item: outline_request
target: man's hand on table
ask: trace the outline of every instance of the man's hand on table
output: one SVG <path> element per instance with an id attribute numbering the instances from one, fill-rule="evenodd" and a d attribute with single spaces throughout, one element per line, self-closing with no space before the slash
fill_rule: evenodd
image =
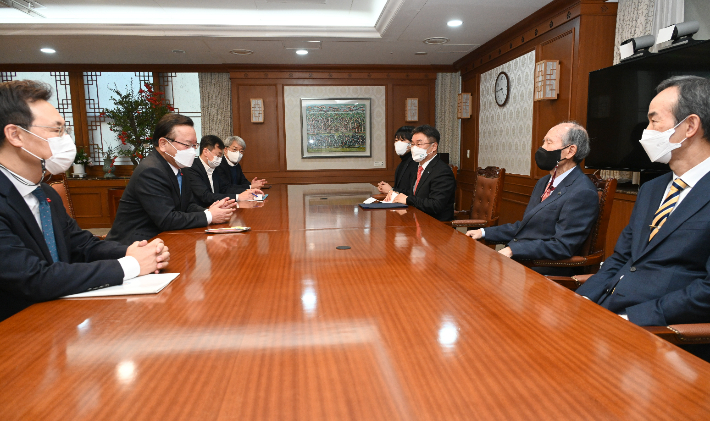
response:
<path id="1" fill-rule="evenodd" d="M 161 239 L 155 239 L 150 242 L 144 240 L 139 242 L 135 242 L 126 250 L 126 256 L 134 257 L 138 262 L 140 267 L 140 271 L 139 275 L 143 275 L 151 273 L 158 273 L 162 269 L 168 266 L 170 255 L 168 248 Z"/>

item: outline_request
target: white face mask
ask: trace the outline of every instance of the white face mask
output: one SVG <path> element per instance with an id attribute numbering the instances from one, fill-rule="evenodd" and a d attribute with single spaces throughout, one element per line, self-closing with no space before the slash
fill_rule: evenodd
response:
<path id="1" fill-rule="evenodd" d="M 232 151 L 228 151 L 227 154 L 228 159 L 234 164 L 238 164 L 241 159 L 243 155 L 241 151 L 236 152 Z"/>
<path id="2" fill-rule="evenodd" d="M 672 128 L 662 132 L 654 130 L 643 130 L 642 139 L 639 140 L 644 149 L 652 162 L 656 162 L 666 164 L 670 161 L 672 151 L 681 147 L 682 143 L 687 139 L 684 138 L 681 142 L 675 143 L 671 143 L 670 138 L 675 132 L 676 128 L 687 119 L 687 117 Z"/>
<path id="3" fill-rule="evenodd" d="M 208 159 L 208 166 L 213 169 L 217 168 L 221 163 L 222 159 L 223 158 L 219 156 L 215 156 L 212 152 L 209 152 L 213 154 L 214 158 L 211 160 Z"/>
<path id="4" fill-rule="evenodd" d="M 416 162 L 420 162 L 424 160 L 427 156 L 428 154 L 427 150 L 429 149 L 424 149 L 417 146 L 413 146 L 411 147 L 412 159 Z"/>
<path id="5" fill-rule="evenodd" d="M 24 151 L 41 160 L 43 164 L 43 171 L 45 167 L 51 174 L 60 174 L 66 172 L 72 165 L 76 155 L 76 146 L 71 136 L 67 133 L 60 137 L 54 137 L 46 139 L 19 126 L 23 130 L 49 143 L 50 149 L 52 153 L 51 157 L 45 160 L 30 152 L 23 147 Z"/>
<path id="6" fill-rule="evenodd" d="M 405 141 L 396 141 L 394 144 L 397 155 L 401 156 L 405 154 L 410 146 L 410 143 L 409 143 Z"/>
<path id="7" fill-rule="evenodd" d="M 191 167 L 194 161 L 196 153 L 195 154 L 195 149 L 191 147 L 187 149 L 183 150 L 177 150 L 172 143 L 173 142 L 168 141 L 169 144 L 176 150 L 176 154 L 174 155 L 167 154 L 171 156 L 175 159 L 178 168 L 182 168 Z"/>

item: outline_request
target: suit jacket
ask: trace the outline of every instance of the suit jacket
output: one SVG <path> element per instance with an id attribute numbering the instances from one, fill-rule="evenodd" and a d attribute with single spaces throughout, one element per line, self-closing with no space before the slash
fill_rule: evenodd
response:
<path id="1" fill-rule="evenodd" d="M 232 166 L 227 163 L 227 158 L 224 158 L 219 167 L 215 168 L 215 172 L 220 180 L 220 193 L 227 194 L 238 194 L 250 188 L 250 183 L 244 175 L 241 168 L 240 164 Z"/>
<path id="2" fill-rule="evenodd" d="M 550 175 L 541 178 L 535 186 L 522 220 L 514 223 L 485 228 L 485 240 L 496 243 L 506 243 L 511 249 L 514 259 L 550 259 L 555 260 L 568 258 L 576 254 L 587 238 L 598 216 L 599 206 L 597 189 L 577 165 L 560 183 L 545 201 L 540 200 L 550 179 Z"/>
<path id="3" fill-rule="evenodd" d="M 149 239 L 164 231 L 185 229 L 207 226 L 207 218 L 204 212 L 204 208 L 194 202 L 188 179 L 183 171 L 182 191 L 180 191 L 177 178 L 169 164 L 157 151 L 152 151 L 136 168 L 120 200 L 115 220 L 106 240 L 112 240 L 127 244 L 137 241 Z"/>
<path id="4" fill-rule="evenodd" d="M 648 241 L 653 217 L 661 202 L 666 188 L 672 177 L 672 172 L 641 185 L 629 223 L 619 237 L 613 255 L 606 260 L 598 273 L 577 289 L 578 293 L 617 313 L 626 312 L 630 321 L 638 325 L 662 325 L 686 323 L 710 322 L 710 248 L 707 243 L 710 238 L 710 173 L 705 175 L 688 193 L 672 212 L 652 241 Z"/>
<path id="5" fill-rule="evenodd" d="M 45 184 L 40 184 L 49 201 L 59 261 L 53 262 L 41 229 L 24 199 L 6 176 L 0 172 L 0 255 L 2 259 L 2 267 L 0 271 L 0 321 L 36 302 L 50 300 L 69 294 L 84 292 L 96 288 L 122 284 L 124 273 L 117 259 L 125 256 L 127 247 L 111 241 L 101 241 L 88 232 L 80 229 L 75 221 L 67 214 L 61 199 L 53 188 Z"/>
<path id="6" fill-rule="evenodd" d="M 393 190 L 399 193 L 403 193 L 407 195 L 411 195 L 411 187 L 415 184 L 418 163 L 414 162 L 411 155 L 411 151 L 401 156 L 401 161 L 395 171 L 395 183 L 393 187 Z"/>
<path id="7" fill-rule="evenodd" d="M 198 205 L 207 208 L 217 201 L 227 197 L 235 199 L 236 193 L 228 194 L 220 193 L 222 187 L 220 177 L 215 169 L 212 176 L 214 188 L 214 193 L 206 171 L 201 160 L 198 156 L 194 161 L 192 167 L 183 169 L 183 174 L 187 176 L 183 181 L 187 181 L 191 190 L 193 198 Z"/>
<path id="8" fill-rule="evenodd" d="M 437 154 L 426 167 L 422 174 L 415 193 L 409 194 L 406 201 L 408 205 L 413 206 L 439 220 L 444 221 L 449 221 L 454 219 L 454 203 L 456 186 L 456 182 L 451 169 L 446 163 L 444 163 Z M 413 192 L 418 165 L 419 164 L 415 163 L 415 173 L 409 191 Z"/>

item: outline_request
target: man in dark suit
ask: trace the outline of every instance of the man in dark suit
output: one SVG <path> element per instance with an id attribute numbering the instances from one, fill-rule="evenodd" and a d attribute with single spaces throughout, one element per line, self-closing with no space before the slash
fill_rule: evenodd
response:
<path id="1" fill-rule="evenodd" d="M 203 227 L 212 224 L 219 224 L 229 221 L 235 207 L 234 200 L 222 199 L 205 209 L 194 202 L 189 182 L 183 178 L 182 169 L 193 165 L 197 141 L 192 119 L 178 114 L 167 114 L 157 123 L 153 138 L 154 150 L 137 166 L 120 200 L 115 220 L 107 238 L 126 244 L 139 240 L 151 238 L 164 231 Z"/>
<path id="2" fill-rule="evenodd" d="M 225 150 L 225 157 L 215 171 L 219 177 L 220 183 L 220 193 L 231 194 L 238 194 L 250 189 L 260 189 L 267 184 L 266 180 L 255 177 L 250 183 L 243 173 L 240 163 L 247 145 L 240 136 L 229 136 L 224 140 Z"/>
<path id="3" fill-rule="evenodd" d="M 681 76 L 668 79 L 657 87 L 657 95 L 650 104 L 648 115 L 649 124 L 641 142 L 652 161 L 668 163 L 672 172 L 641 185 L 629 223 L 620 235 L 613 254 L 603 264 L 599 272 L 577 289 L 578 293 L 639 325 L 662 325 L 705 322 L 710 322 L 710 202 L 710 90 L 710 80 L 693 76 Z"/>
<path id="4" fill-rule="evenodd" d="M 64 172 L 74 160 L 75 148 L 65 150 L 57 146 L 73 144 L 61 115 L 48 101 L 51 96 L 50 86 L 34 81 L 13 81 L 0 84 L 0 203 L 0 255 L 3 259 L 0 274 L 0 321 L 36 302 L 55 299 L 62 296 L 120 284 L 125 280 L 165 268 L 169 259 L 168 249 L 159 238 L 150 243 L 138 241 L 129 247 L 110 241 L 101 241 L 88 232 L 80 229 L 77 224 L 67 213 L 60 197 L 53 188 L 41 182 L 47 169 L 54 173 Z"/>
<path id="5" fill-rule="evenodd" d="M 183 170 L 190 187 L 194 199 L 197 204 L 203 207 L 208 207 L 212 204 L 225 198 L 233 199 L 237 201 L 246 201 L 254 198 L 254 194 L 264 194 L 260 189 L 247 189 L 238 194 L 232 193 L 228 194 L 221 191 L 227 191 L 227 187 L 222 188 L 223 181 L 216 173 L 216 169 L 220 166 L 223 159 L 224 144 L 219 137 L 212 135 L 207 135 L 202 137 L 200 144 L 200 154 L 194 161 L 192 166 Z"/>
<path id="6" fill-rule="evenodd" d="M 456 181 L 451 168 L 437 156 L 438 146 L 440 139 L 440 134 L 433 126 L 423 125 L 412 130 L 412 145 L 411 149 L 412 159 L 418 163 L 416 175 L 414 183 L 407 193 L 411 192 L 411 194 L 390 192 L 385 200 L 413 206 L 441 221 L 449 221 L 453 219 Z"/>
<path id="7" fill-rule="evenodd" d="M 575 122 L 565 122 L 551 128 L 545 136 L 543 145 L 535 154 L 536 163 L 539 168 L 550 171 L 550 175 L 541 178 L 535 185 L 528 205 L 521 221 L 483 229 L 467 231 L 467 235 L 475 239 L 485 238 L 488 242 L 508 244 L 499 253 L 515 259 L 548 259 L 557 260 L 571 257 L 579 250 L 588 236 L 598 216 L 598 195 L 596 187 L 581 170 L 578 165 L 590 152 L 589 139 L 585 129 Z M 533 268 L 539 272 L 552 275 L 572 274 L 567 268 Z"/>

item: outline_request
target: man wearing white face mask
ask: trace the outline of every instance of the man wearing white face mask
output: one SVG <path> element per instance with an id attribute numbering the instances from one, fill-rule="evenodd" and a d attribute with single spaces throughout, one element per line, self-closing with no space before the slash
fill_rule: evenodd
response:
<path id="1" fill-rule="evenodd" d="M 638 325 L 663 325 L 687 323 L 710 322 L 710 200 L 710 80 L 693 76 L 680 76 L 665 80 L 657 88 L 658 93 L 649 106 L 648 117 L 649 124 L 640 141 L 652 161 L 667 163 L 673 171 L 641 185 L 629 223 L 620 236 L 612 255 L 604 263 L 600 270 L 576 291 L 582 295 Z"/>
<path id="2" fill-rule="evenodd" d="M 203 207 L 207 207 L 220 200 L 226 198 L 233 199 L 239 201 L 245 201 L 253 199 L 255 194 L 264 194 L 260 189 L 248 189 L 238 194 L 226 194 L 221 192 L 227 190 L 221 184 L 220 177 L 216 174 L 216 170 L 224 159 L 223 156 L 224 144 L 219 137 L 212 135 L 207 135 L 202 137 L 200 144 L 200 153 L 199 157 L 195 159 L 192 166 L 183 170 L 186 175 L 196 203 Z"/>
<path id="3" fill-rule="evenodd" d="M 33 81 L 0 82 L 0 201 L 0 255 L 3 259 L 0 274 L 0 321 L 36 302 L 50 300 L 67 295 L 120 284 L 125 280 L 156 271 L 167 266 L 170 256 L 167 248 L 159 238 L 150 243 L 137 241 L 128 247 L 112 241 L 101 241 L 87 231 L 83 231 L 67 213 L 60 197 L 51 187 L 41 182 L 47 170 L 55 175 L 65 172 L 73 162 L 76 149 L 63 117 L 48 101 L 52 95 L 49 86 Z"/>
<path id="4" fill-rule="evenodd" d="M 250 183 L 243 173 L 240 162 L 243 157 L 246 145 L 243 139 L 238 136 L 229 136 L 224 140 L 225 150 L 225 159 L 223 159 L 221 164 L 215 171 L 220 179 L 220 192 L 228 194 L 236 193 L 240 193 L 248 189 L 260 189 L 267 184 L 267 180 L 254 177 Z"/>
<path id="5" fill-rule="evenodd" d="M 127 244 L 133 241 L 151 238 L 164 231 L 203 227 L 209 224 L 221 224 L 229 221 L 235 207 L 235 201 L 225 198 L 212 204 L 206 209 L 195 203 L 188 181 L 184 177 L 183 169 L 191 166 L 194 162 L 197 141 L 193 121 L 188 117 L 178 114 L 166 114 L 157 124 L 152 138 L 155 149 L 137 166 L 120 200 L 115 220 L 107 238 Z"/>
<path id="6" fill-rule="evenodd" d="M 387 202 L 401 203 L 413 206 L 439 220 L 444 221 L 449 221 L 453 219 L 454 211 L 454 199 L 456 187 L 456 181 L 450 167 L 437 156 L 440 135 L 437 129 L 428 125 L 423 125 L 415 128 L 412 132 L 412 143 L 411 152 L 413 161 L 418 163 L 412 186 L 407 193 L 398 193 L 391 190 L 385 200 Z"/>

